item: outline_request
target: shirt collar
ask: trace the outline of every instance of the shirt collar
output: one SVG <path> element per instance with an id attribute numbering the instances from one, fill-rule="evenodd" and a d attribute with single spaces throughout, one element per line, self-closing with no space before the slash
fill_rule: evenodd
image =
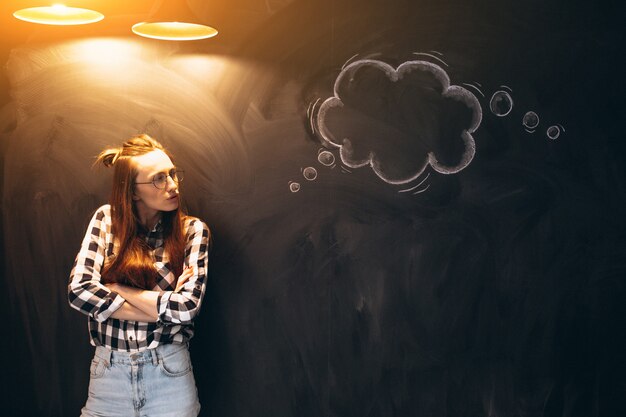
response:
<path id="1" fill-rule="evenodd" d="M 162 219 L 162 218 L 158 220 L 158 221 L 155 225 L 151 231 L 151 233 L 157 232 L 161 232 L 163 230 Z"/>
<path id="2" fill-rule="evenodd" d="M 159 219 L 156 224 L 155 224 L 151 230 L 148 229 L 144 226 L 137 222 L 138 232 L 141 235 L 146 235 L 158 232 L 163 232 L 163 226 L 162 219 Z"/>

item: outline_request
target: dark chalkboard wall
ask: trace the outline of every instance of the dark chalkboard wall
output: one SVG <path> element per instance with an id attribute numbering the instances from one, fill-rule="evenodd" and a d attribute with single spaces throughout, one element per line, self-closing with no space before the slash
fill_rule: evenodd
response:
<path id="1" fill-rule="evenodd" d="M 4 75 L 1 82 L 0 151 L 2 213 L 0 241 L 3 280 L 0 284 L 4 339 L 2 402 L 6 415 L 77 416 L 86 398 L 90 355 L 85 318 L 68 307 L 65 294 L 69 271 L 89 217 L 107 198 L 111 172 L 89 166 L 98 150 L 138 132 L 149 132 L 170 147 L 188 174 L 182 190 L 189 212 L 206 220 L 214 234 L 209 287 L 190 348 L 204 416 L 431 416 L 451 417 L 626 416 L 626 305 L 625 164 L 623 84 L 619 60 L 624 38 L 621 5 L 557 1 L 373 1 L 238 0 L 229 2 L 180 1 L 178 9 L 222 30 L 216 39 L 178 45 L 128 36 L 127 15 L 116 1 L 104 22 L 84 30 L 36 27 L 12 21 L 10 6 L 2 5 Z M 159 1 L 141 1 L 131 13 L 140 20 L 164 7 Z"/>

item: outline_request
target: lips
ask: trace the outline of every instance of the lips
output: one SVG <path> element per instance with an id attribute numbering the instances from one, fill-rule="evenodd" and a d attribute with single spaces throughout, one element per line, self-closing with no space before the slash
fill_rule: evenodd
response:
<path id="1" fill-rule="evenodd" d="M 168 198 L 167 200 L 170 201 L 177 199 L 178 199 L 178 195 L 177 194 L 173 196 Z"/>

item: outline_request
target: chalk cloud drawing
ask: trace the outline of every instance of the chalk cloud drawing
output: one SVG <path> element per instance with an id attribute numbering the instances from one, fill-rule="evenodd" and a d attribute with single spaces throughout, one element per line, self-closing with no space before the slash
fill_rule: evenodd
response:
<path id="1" fill-rule="evenodd" d="M 472 83 L 463 83 L 461 84 L 476 90 L 484 99 L 485 95 L 480 88 L 481 87 L 483 86 L 479 83 L 475 81 Z"/>
<path id="2" fill-rule="evenodd" d="M 417 189 L 422 186 L 430 176 L 430 173 L 426 173 L 428 174 L 417 184 L 407 189 L 403 189 L 398 191 L 400 193 L 405 193 L 410 192 L 414 195 L 420 194 L 426 191 L 430 186 L 430 184 L 425 185 L 422 189 Z"/>
<path id="3" fill-rule="evenodd" d="M 454 174 L 466 168 L 474 158 L 475 144 L 472 134 L 480 125 L 482 118 L 482 110 L 477 98 L 465 88 L 451 84 L 447 73 L 437 64 L 419 60 L 406 61 L 395 68 L 382 61 L 362 58 L 345 66 L 334 82 L 334 95 L 321 104 L 317 113 L 316 131 L 321 137 L 326 148 L 338 148 L 341 161 L 346 167 L 353 168 L 368 166 L 384 181 L 391 184 L 406 184 L 418 178 L 428 166 L 443 174 Z"/>
<path id="4" fill-rule="evenodd" d="M 444 55 L 440 52 L 436 51 L 428 51 L 431 53 L 417 52 L 413 52 L 414 55 L 419 56 L 425 56 L 429 58 L 433 59 L 439 62 L 443 65 L 447 67 L 449 66 L 441 57 Z"/>

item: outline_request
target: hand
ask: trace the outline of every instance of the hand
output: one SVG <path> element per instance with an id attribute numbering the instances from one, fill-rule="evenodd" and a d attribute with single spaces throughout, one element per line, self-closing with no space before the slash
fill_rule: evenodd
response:
<path id="1" fill-rule="evenodd" d="M 177 281 L 175 292 L 179 292 L 187 281 L 194 275 L 194 271 L 193 266 L 189 266 L 191 267 L 186 267 L 183 272 L 180 276 Z"/>

